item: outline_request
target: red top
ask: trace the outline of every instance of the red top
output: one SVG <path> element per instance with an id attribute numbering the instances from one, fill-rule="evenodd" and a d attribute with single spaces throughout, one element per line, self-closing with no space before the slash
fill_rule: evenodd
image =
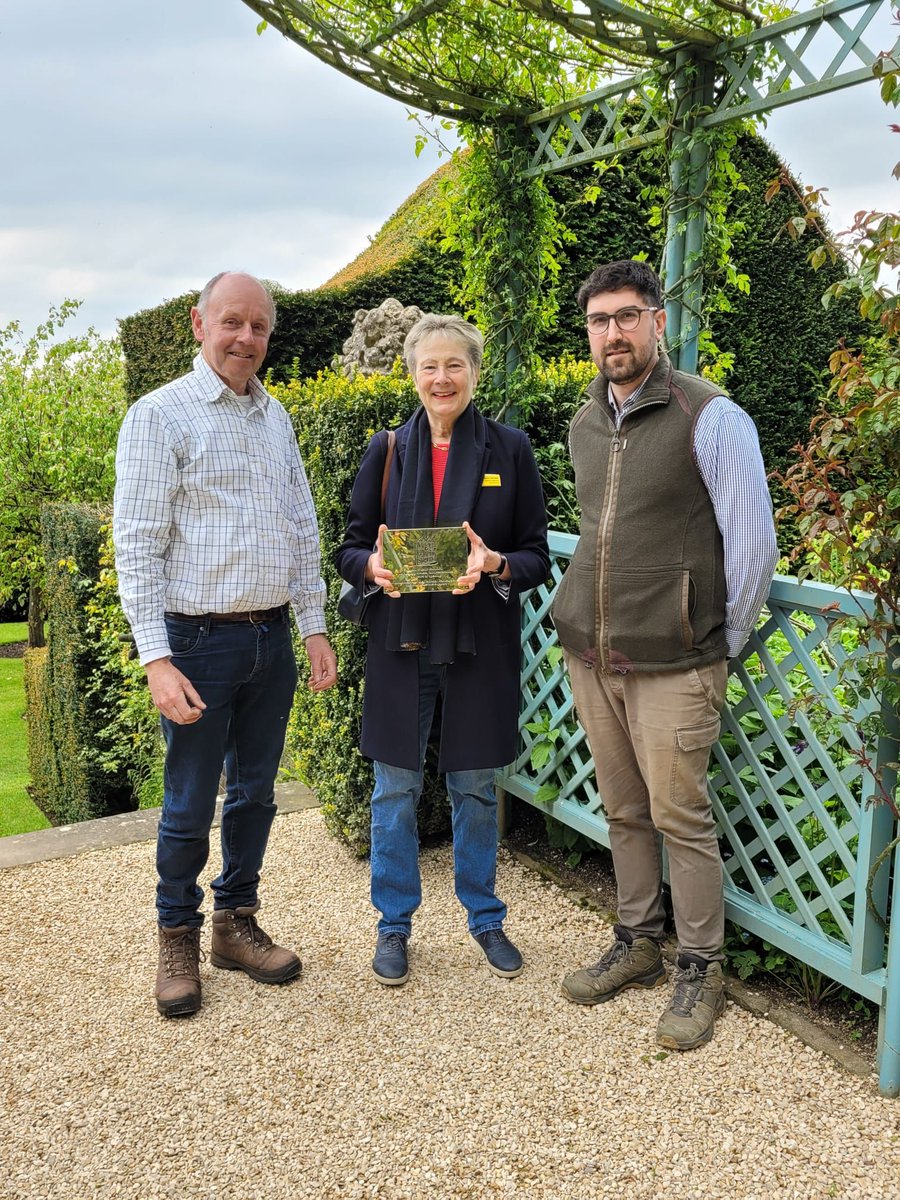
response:
<path id="1" fill-rule="evenodd" d="M 432 443 L 432 469 L 434 504 L 434 514 L 436 519 L 439 505 L 443 482 L 446 470 L 449 451 L 449 443 L 445 446 L 438 446 Z"/>

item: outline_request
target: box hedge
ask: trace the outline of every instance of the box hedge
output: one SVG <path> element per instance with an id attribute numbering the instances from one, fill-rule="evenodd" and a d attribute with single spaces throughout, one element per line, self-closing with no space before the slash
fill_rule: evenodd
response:
<path id="1" fill-rule="evenodd" d="M 32 798 L 53 823 L 67 823 L 104 816 L 133 807 L 125 770 L 109 771 L 99 759 L 99 735 L 107 719 L 106 707 L 98 701 L 95 678 L 99 663 L 98 649 L 90 628 L 86 605 L 99 578 L 102 511 L 87 505 L 61 504 L 46 506 L 42 511 L 42 541 L 47 570 L 48 647 L 45 658 L 34 654 L 28 667 L 29 754 L 32 765 Z"/>

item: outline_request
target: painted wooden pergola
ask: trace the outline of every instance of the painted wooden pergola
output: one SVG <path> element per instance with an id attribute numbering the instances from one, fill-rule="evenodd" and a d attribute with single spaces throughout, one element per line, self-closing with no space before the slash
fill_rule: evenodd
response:
<path id="1" fill-rule="evenodd" d="M 479 125 L 523 124 L 534 149 L 527 174 L 536 176 L 637 151 L 669 138 L 670 197 L 663 275 L 667 298 L 667 338 L 671 355 L 681 369 L 696 370 L 703 299 L 702 265 L 711 131 L 720 126 L 870 80 L 878 55 L 863 38 L 884 0 L 834 0 L 767 24 L 746 0 L 711 0 L 706 5 L 670 3 L 662 0 L 382 0 L 244 0 L 268 24 L 324 62 L 378 92 L 433 115 Z M 586 77 L 611 81 L 585 94 L 578 94 L 578 82 Z M 548 77 L 558 101 L 544 107 Z"/>
<path id="2" fill-rule="evenodd" d="M 696 370 L 703 295 L 702 266 L 711 134 L 725 124 L 872 79 L 879 56 L 863 37 L 885 0 L 834 0 L 767 24 L 751 10 L 752 0 L 705 0 L 702 11 L 722 18 L 705 26 L 696 19 L 697 6 L 657 0 L 421 0 L 402 6 L 399 0 L 244 0 L 263 20 L 328 64 L 383 94 L 441 117 L 510 131 L 530 147 L 524 175 L 539 176 L 668 142 L 670 197 L 664 263 L 670 352 L 682 369 Z M 722 732 L 711 761 L 710 792 L 722 844 L 728 918 L 879 1006 L 879 1075 L 883 1094 L 900 1095 L 900 854 L 892 853 L 895 822 L 888 805 L 878 803 L 874 775 L 863 767 L 870 750 L 859 733 L 880 703 L 872 696 L 847 713 L 839 680 L 849 655 L 829 635 L 837 612 L 871 611 L 872 597 L 776 576 L 763 618 L 732 670 Z M 549 615 L 554 593 L 574 549 L 575 538 L 551 531 L 552 580 L 527 595 L 523 608 L 521 750 L 516 762 L 497 776 L 503 789 L 535 804 L 552 797 L 545 810 L 570 828 L 609 845 L 603 803 L 593 784 L 593 762 L 576 716 Z M 558 728 L 559 744 L 538 770 L 530 760 L 541 719 Z M 882 737 L 874 754 L 885 785 L 893 791 L 895 744 Z M 825 717 L 813 720 L 798 701 L 809 687 L 821 700 Z M 584 94 L 584 81 L 605 82 Z"/>

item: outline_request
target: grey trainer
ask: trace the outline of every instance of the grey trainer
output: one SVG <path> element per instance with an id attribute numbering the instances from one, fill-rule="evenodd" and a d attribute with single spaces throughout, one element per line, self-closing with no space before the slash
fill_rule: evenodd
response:
<path id="1" fill-rule="evenodd" d="M 676 1050 L 689 1050 L 709 1042 L 713 1035 L 716 1020 L 724 1011 L 726 1004 L 725 981 L 721 965 L 717 962 L 709 963 L 695 955 L 683 954 L 678 957 L 674 978 L 675 987 L 672 1000 L 659 1022 L 655 1039 L 660 1046 Z"/>
<path id="2" fill-rule="evenodd" d="M 614 929 L 617 939 L 594 966 L 570 974 L 562 982 L 562 993 L 572 1002 L 585 1005 L 607 1002 L 627 988 L 651 988 L 662 984 L 667 976 L 659 944 L 651 939 L 642 937 L 632 937 L 617 925 Z"/>

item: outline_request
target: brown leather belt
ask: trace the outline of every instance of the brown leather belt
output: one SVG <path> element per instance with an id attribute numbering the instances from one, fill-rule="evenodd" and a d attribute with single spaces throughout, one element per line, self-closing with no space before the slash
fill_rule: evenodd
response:
<path id="1" fill-rule="evenodd" d="M 280 619 L 286 616 L 289 610 L 289 604 L 262 610 L 255 610 L 227 613 L 185 614 L 174 612 L 166 612 L 165 616 L 181 621 L 196 624 L 240 623 L 259 624 Z"/>

